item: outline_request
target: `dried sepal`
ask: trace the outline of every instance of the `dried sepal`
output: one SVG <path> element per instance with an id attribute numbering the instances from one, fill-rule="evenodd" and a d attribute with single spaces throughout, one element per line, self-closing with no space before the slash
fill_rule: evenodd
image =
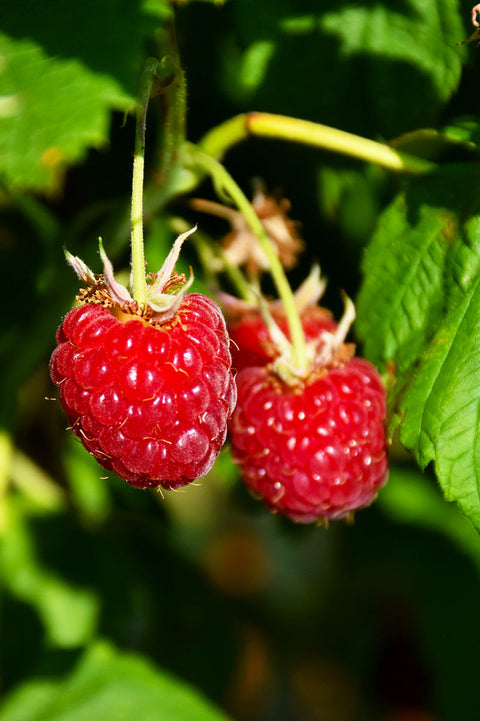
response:
<path id="1" fill-rule="evenodd" d="M 147 294 L 152 298 L 159 293 L 161 294 L 164 288 L 170 280 L 174 272 L 183 243 L 190 235 L 196 231 L 197 226 L 194 226 L 193 228 L 179 235 L 175 241 L 168 255 L 161 268 L 154 276 L 154 278 L 147 291 Z"/>
<path id="2" fill-rule="evenodd" d="M 326 289 L 327 282 L 325 278 L 321 276 L 321 269 L 319 264 L 314 264 L 308 276 L 297 289 L 294 294 L 296 307 L 300 313 L 306 309 L 317 305 L 324 294 Z"/>
<path id="3" fill-rule="evenodd" d="M 133 299 L 125 286 L 117 281 L 115 279 L 112 265 L 103 247 L 102 239 L 99 237 L 99 250 L 103 265 L 103 272 L 104 280 L 112 300 L 116 304 L 120 306 L 133 302 Z"/>
<path id="4" fill-rule="evenodd" d="M 158 292 L 152 296 L 147 293 L 147 305 L 151 312 L 148 317 L 154 322 L 159 323 L 166 322 L 172 319 L 177 311 L 183 299 L 184 295 L 191 286 L 194 280 L 193 274 L 191 274 L 188 280 L 185 280 L 179 288 L 177 284 L 177 290 L 173 293 L 168 293 Z"/>
<path id="5" fill-rule="evenodd" d="M 97 281 L 97 278 L 90 268 L 85 264 L 83 260 L 78 257 L 71 254 L 68 250 L 64 249 L 65 257 L 68 263 L 73 269 L 81 281 L 88 285 L 96 285 Z"/>
<path id="6" fill-rule="evenodd" d="M 184 274 L 178 275 L 175 271 L 175 267 L 183 242 L 196 230 L 196 226 L 177 237 L 170 252 L 158 273 L 151 273 L 145 281 L 147 301 L 145 307 L 140 306 L 126 287 L 115 279 L 112 263 L 105 252 L 101 238 L 99 240 L 99 251 L 103 266 L 103 273 L 97 275 L 79 258 L 65 250 L 65 255 L 68 263 L 87 287 L 80 289 L 77 299 L 81 302 L 87 302 L 100 304 L 110 308 L 119 317 L 135 315 L 154 325 L 160 325 L 171 320 L 175 315 L 182 301 L 184 295 L 193 283 L 193 272 L 187 280 Z"/>
<path id="7" fill-rule="evenodd" d="M 216 271 L 224 270 L 226 264 L 235 267 L 244 267 L 250 278 L 258 277 L 261 273 L 269 270 L 270 264 L 256 236 L 250 228 L 241 212 L 229 206 L 203 199 L 191 199 L 190 204 L 195 210 L 208 213 L 226 220 L 231 225 L 231 230 L 222 240 L 222 255 L 216 259 Z M 289 218 L 291 203 L 287 198 L 270 195 L 265 192 L 263 183 L 256 179 L 252 201 L 252 206 L 267 233 L 284 268 L 289 269 L 295 266 L 299 253 L 303 250 L 304 244 L 299 232 L 299 223 Z"/>
<path id="8" fill-rule="evenodd" d="M 327 281 L 321 274 L 321 269 L 318 264 L 314 264 L 308 276 L 301 284 L 294 293 L 295 303 L 298 312 L 301 313 L 307 309 L 316 306 L 324 294 L 327 285 Z M 254 284 L 250 284 L 249 287 L 255 300 L 251 301 L 240 299 L 219 289 L 216 294 L 221 305 L 229 317 L 234 318 L 243 315 L 249 311 L 258 310 L 260 297 L 265 304 L 267 301 Z M 283 306 L 280 300 L 268 301 L 269 308 L 273 313 L 277 310 L 281 310 Z"/>
<path id="9" fill-rule="evenodd" d="M 333 333 L 325 332 L 322 337 L 322 347 L 314 362 L 319 366 L 331 366 L 335 361 L 339 353 L 342 355 L 342 363 L 344 359 L 342 348 L 352 346 L 352 344 L 346 344 L 345 341 L 349 331 L 356 317 L 356 310 L 353 301 L 344 293 L 344 312 L 336 331 Z M 353 355 L 353 352 L 348 351 L 347 356 Z"/>
<path id="10" fill-rule="evenodd" d="M 290 201 L 285 198 L 277 198 L 266 193 L 262 183 L 257 181 L 252 201 L 252 206 L 264 227 L 284 268 L 289 269 L 295 265 L 299 254 L 303 249 L 303 242 L 299 234 L 299 224 L 288 217 L 291 206 Z M 238 266 L 245 266 L 247 273 L 252 277 L 269 270 L 270 263 L 259 243 L 258 239 L 246 223 L 243 217 L 239 214 L 229 234 L 224 239 L 223 243 L 225 255 L 229 262 Z"/>

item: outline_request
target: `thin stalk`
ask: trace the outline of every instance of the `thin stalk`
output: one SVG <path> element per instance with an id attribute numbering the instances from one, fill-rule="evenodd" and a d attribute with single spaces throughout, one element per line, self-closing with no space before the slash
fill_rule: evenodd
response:
<path id="1" fill-rule="evenodd" d="M 296 142 L 345 155 L 376 164 L 392 171 L 420 174 L 428 172 L 436 167 L 434 163 L 396 150 L 386 144 L 378 142 L 321 124 L 280 115 L 257 112 L 250 112 L 230 119 L 208 132 L 200 142 L 199 147 L 206 153 L 220 160 L 230 148 L 250 135 Z"/>
<path id="2" fill-rule="evenodd" d="M 165 54 L 160 63 L 159 72 L 159 92 L 163 95 L 162 112 L 162 127 L 163 137 L 160 152 L 159 166 L 163 175 L 161 179 L 163 187 L 168 189 L 179 166 L 181 148 L 186 138 L 186 110 L 187 102 L 185 74 L 182 68 L 176 38 L 173 16 L 166 23 L 165 29 L 164 46 Z"/>
<path id="3" fill-rule="evenodd" d="M 253 207 L 243 192 L 222 164 L 212 157 L 204 153 L 193 144 L 189 144 L 188 148 L 192 164 L 201 169 L 210 176 L 219 195 L 226 194 L 233 202 L 242 214 L 246 222 L 259 241 L 269 263 L 269 269 L 279 297 L 283 305 L 289 327 L 293 350 L 293 362 L 295 367 L 300 369 L 305 367 L 307 355 L 305 338 L 300 318 L 295 302 L 295 298 L 275 249 Z"/>
<path id="4" fill-rule="evenodd" d="M 200 141 L 198 145 L 204 152 L 220 160 L 231 147 L 248 138 L 250 133 L 248 125 L 248 114 L 241 114 L 231 118 L 210 130 Z"/>
<path id="5" fill-rule="evenodd" d="M 225 272 L 240 298 L 246 302 L 255 304 L 257 299 L 257 298 L 246 278 L 240 269 L 229 261 L 223 252 L 224 251 L 220 251 L 220 256 L 223 266 Z"/>
<path id="6" fill-rule="evenodd" d="M 156 59 L 151 58 L 147 62 L 142 77 L 142 83 L 140 103 L 137 111 L 132 184 L 131 217 L 131 254 L 133 297 L 139 306 L 146 306 L 145 263 L 143 229 L 143 196 L 145 152 L 146 118 L 150 95 L 158 63 Z"/>

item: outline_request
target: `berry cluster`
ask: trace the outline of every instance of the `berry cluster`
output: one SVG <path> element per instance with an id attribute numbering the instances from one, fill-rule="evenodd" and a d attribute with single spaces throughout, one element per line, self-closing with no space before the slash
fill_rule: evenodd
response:
<path id="1" fill-rule="evenodd" d="M 66 257 L 87 286 L 79 293 L 82 304 L 69 312 L 57 331 L 57 346 L 50 360 L 51 379 L 59 387 L 60 399 L 73 432 L 103 467 L 116 473 L 137 488 L 159 487 L 173 490 L 205 475 L 212 468 L 229 430 L 233 458 L 239 466 L 246 487 L 273 511 L 303 523 L 348 517 L 374 500 L 388 474 L 385 390 L 377 371 L 367 361 L 354 357 L 354 347 L 343 342 L 354 313 L 351 302 L 340 324 L 318 302 L 324 285 L 316 269 L 294 295 L 305 343 L 301 354 L 290 339 L 290 322 L 281 303 L 260 301 L 261 310 L 228 296 L 228 331 L 233 342 L 233 365 L 238 374 L 234 381 L 226 322 L 217 304 L 207 296 L 185 292 L 189 283 L 173 271 L 185 234 L 178 238 L 160 273 L 148 275 L 147 302 L 140 307 L 114 278 L 112 267 L 101 247 L 105 273 L 96 277 L 79 258 Z"/>

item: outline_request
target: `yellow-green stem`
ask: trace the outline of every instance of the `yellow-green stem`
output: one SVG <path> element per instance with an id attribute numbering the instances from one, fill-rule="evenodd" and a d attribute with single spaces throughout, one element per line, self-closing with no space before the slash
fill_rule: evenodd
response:
<path id="1" fill-rule="evenodd" d="M 365 161 L 377 164 L 389 170 L 418 174 L 427 172 L 436 167 L 434 163 L 396 150 L 385 144 L 328 126 L 287 116 L 257 112 L 252 112 L 229 119 L 206 134 L 199 144 L 203 151 L 217 158 L 221 159 L 230 148 L 250 135 L 284 140 L 292 142 L 297 142 L 333 152 L 339 153 Z"/>
<path id="2" fill-rule="evenodd" d="M 259 241 L 269 263 L 269 270 L 283 305 L 289 327 L 293 349 L 293 363 L 298 368 L 305 368 L 307 355 L 305 339 L 301 322 L 298 311 L 296 307 L 294 295 L 274 247 L 253 207 L 243 192 L 222 164 L 212 157 L 204 153 L 192 144 L 188 144 L 188 149 L 192 165 L 201 169 L 210 176 L 219 195 L 223 193 L 228 195 L 242 214 L 246 222 Z"/>
<path id="3" fill-rule="evenodd" d="M 146 300 L 145 265 L 143 231 L 143 196 L 145 149 L 146 117 L 150 95 L 158 63 L 157 59 L 151 58 L 146 63 L 142 78 L 142 85 L 140 103 L 137 110 L 134 155 L 132 185 L 131 214 L 131 255 L 133 295 L 139 306 L 145 306 Z"/>

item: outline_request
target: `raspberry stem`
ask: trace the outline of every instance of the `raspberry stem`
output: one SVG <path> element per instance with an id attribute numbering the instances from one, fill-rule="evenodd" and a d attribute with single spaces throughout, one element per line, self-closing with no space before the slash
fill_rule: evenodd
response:
<path id="1" fill-rule="evenodd" d="M 203 170 L 211 177 L 218 195 L 221 197 L 226 195 L 234 203 L 257 238 L 269 262 L 269 270 L 282 303 L 289 327 L 293 352 L 291 360 L 294 369 L 301 374 L 306 371 L 308 364 L 306 342 L 294 295 L 274 247 L 254 209 L 246 196 L 222 164 L 209 155 L 203 152 L 196 146 L 189 143 L 187 148 L 191 158 L 192 165 Z"/>
<path id="2" fill-rule="evenodd" d="M 157 72 L 160 81 L 158 90 L 162 98 L 162 142 L 160 150 L 159 166 L 162 174 L 161 194 L 170 194 L 179 180 L 178 175 L 180 170 L 181 150 L 186 138 L 186 89 L 185 74 L 182 68 L 177 44 L 173 13 L 165 22 L 162 44 L 164 51 L 164 56 L 160 62 Z"/>
<path id="3" fill-rule="evenodd" d="M 146 117 L 150 95 L 159 61 L 150 57 L 145 64 L 142 76 L 140 102 L 137 110 L 132 185 L 131 216 L 131 254 L 133 297 L 140 307 L 146 306 L 146 291 L 144 245 L 143 232 L 143 194 L 145 151 Z"/>
<path id="4" fill-rule="evenodd" d="M 235 116 L 209 131 L 198 144 L 202 151 L 220 160 L 230 148 L 251 136 L 258 136 L 296 142 L 338 153 L 376 164 L 393 171 L 420 174 L 430 171 L 436 167 L 432 162 L 398 151 L 386 144 L 320 124 L 286 116 L 259 112 L 253 112 Z"/>

